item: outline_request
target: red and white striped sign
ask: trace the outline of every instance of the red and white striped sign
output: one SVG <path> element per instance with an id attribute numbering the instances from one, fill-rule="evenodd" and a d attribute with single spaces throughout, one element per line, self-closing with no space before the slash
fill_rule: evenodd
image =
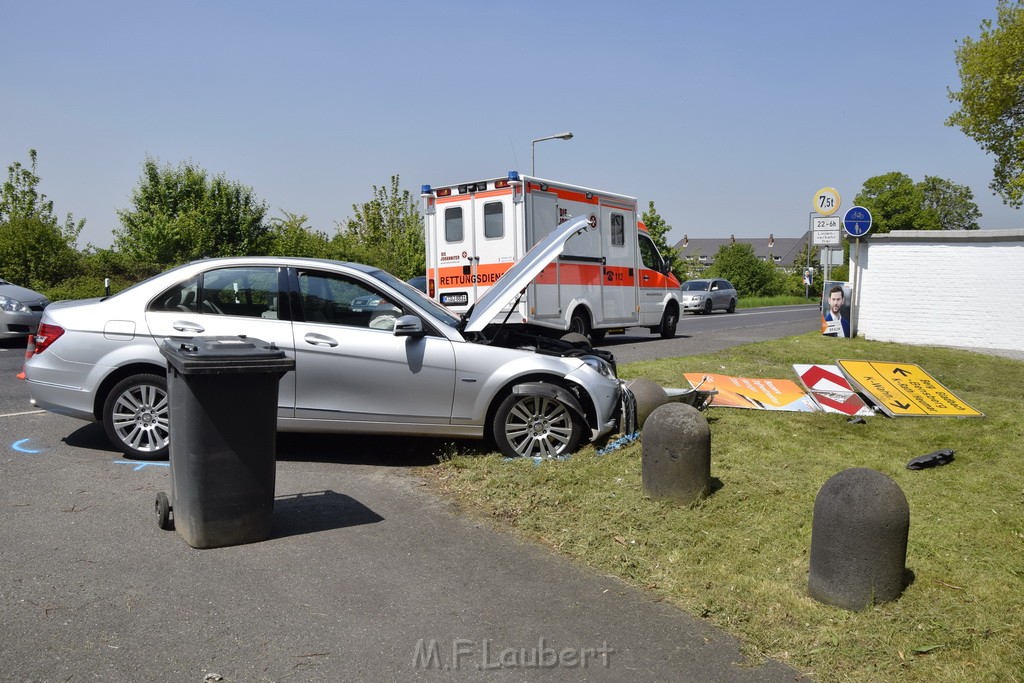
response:
<path id="1" fill-rule="evenodd" d="M 794 364 L 794 368 L 801 382 L 821 409 L 826 412 L 839 413 L 852 416 L 856 415 L 867 416 L 874 415 L 873 411 L 855 391 L 838 366 L 832 365 L 812 365 Z"/>

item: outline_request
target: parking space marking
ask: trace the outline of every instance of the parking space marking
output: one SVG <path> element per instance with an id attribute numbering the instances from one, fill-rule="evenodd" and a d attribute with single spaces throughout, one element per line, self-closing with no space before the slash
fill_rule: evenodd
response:
<path id="1" fill-rule="evenodd" d="M 169 462 L 159 462 L 135 461 L 115 460 L 113 464 L 126 464 L 135 465 L 132 471 L 138 471 L 148 466 L 166 467 L 170 466 Z"/>
<path id="2" fill-rule="evenodd" d="M 13 417 L 20 416 L 37 414 L 47 412 L 44 410 L 35 410 L 31 411 L 21 412 L 5 414 L 0 414 L 0 418 Z"/>

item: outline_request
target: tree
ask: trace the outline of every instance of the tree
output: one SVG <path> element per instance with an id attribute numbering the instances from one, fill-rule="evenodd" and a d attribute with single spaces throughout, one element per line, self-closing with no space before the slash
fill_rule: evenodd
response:
<path id="1" fill-rule="evenodd" d="M 969 187 L 955 184 L 948 180 L 932 176 L 925 176 L 924 181 L 919 184 L 922 194 L 923 220 L 930 223 L 934 221 L 938 229 L 947 230 L 976 230 L 980 227 L 977 221 L 981 214 L 977 206 L 973 201 L 973 193 Z"/>
<path id="2" fill-rule="evenodd" d="M 926 176 L 924 181 L 916 183 L 906 174 L 896 171 L 866 179 L 861 191 L 855 198 L 855 203 L 869 209 L 873 219 L 873 228 L 878 234 L 899 230 L 978 229 L 977 219 L 981 214 L 973 199 L 973 194 L 969 188 L 938 177 Z"/>
<path id="3" fill-rule="evenodd" d="M 41 179 L 36 173 L 37 151 L 32 148 L 29 152 L 31 167 L 26 169 L 19 161 L 8 166 L 8 178 L 0 191 L 0 271 L 7 279 L 29 287 L 44 289 L 66 278 L 76 276 L 79 266 L 79 256 L 76 248 L 78 236 L 85 224 L 84 220 L 75 222 L 71 214 L 61 223 L 53 212 L 53 202 L 37 190 Z"/>
<path id="4" fill-rule="evenodd" d="M 222 174 L 209 179 L 206 172 L 189 162 L 175 168 L 168 166 L 160 168 L 155 160 L 147 157 L 139 185 L 132 193 L 133 208 L 117 211 L 123 228 L 115 231 L 115 247 L 141 263 L 159 269 L 204 257 L 264 254 L 269 244 L 268 228 L 263 221 L 268 206 L 256 198 L 251 188 L 226 179 Z"/>
<path id="5" fill-rule="evenodd" d="M 373 186 L 373 199 L 361 205 L 353 205 L 354 216 L 347 219 L 332 242 L 344 258 L 385 269 L 400 278 L 407 279 L 425 272 L 425 247 L 421 215 L 409 191 L 399 189 L 399 175 L 391 176 L 389 188 Z"/>
<path id="6" fill-rule="evenodd" d="M 277 256 L 300 256 L 322 258 L 332 258 L 330 239 L 322 232 L 313 230 L 305 225 L 308 219 L 307 215 L 297 215 L 285 211 L 283 218 L 271 218 L 269 224 L 269 235 L 270 239 L 267 254 Z"/>
<path id="7" fill-rule="evenodd" d="M 892 230 L 909 230 L 918 228 L 914 223 L 920 216 L 924 197 L 911 178 L 903 173 L 895 171 L 870 178 L 864 182 L 862 190 L 855 198 L 855 204 L 866 207 L 871 213 L 875 233 L 886 233 Z"/>
<path id="8" fill-rule="evenodd" d="M 964 38 L 955 51 L 962 88 L 957 92 L 949 91 L 949 99 L 960 106 L 946 121 L 946 125 L 958 127 L 995 158 L 994 177 L 990 187 L 1008 205 L 1019 208 L 1024 204 L 1024 1 L 998 0 L 996 24 L 986 18 L 981 25 L 981 34 L 978 39 Z"/>
<path id="9" fill-rule="evenodd" d="M 721 277 L 732 282 L 740 295 L 749 297 L 772 296 L 779 293 L 782 288 L 782 277 L 773 265 L 758 258 L 752 245 L 743 243 L 721 246 L 715 256 L 714 263 L 709 269 L 709 274 L 714 277 Z"/>
<path id="10" fill-rule="evenodd" d="M 648 210 L 643 213 L 641 219 L 662 256 L 671 261 L 672 271 L 681 282 L 686 279 L 686 264 L 679 257 L 678 253 L 667 241 L 667 235 L 671 230 L 671 226 L 667 224 L 657 211 L 653 200 L 649 202 Z"/>

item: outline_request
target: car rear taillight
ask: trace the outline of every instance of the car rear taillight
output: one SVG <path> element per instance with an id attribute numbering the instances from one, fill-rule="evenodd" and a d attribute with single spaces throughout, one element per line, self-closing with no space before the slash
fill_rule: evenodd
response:
<path id="1" fill-rule="evenodd" d="M 38 355 L 44 351 L 66 331 L 61 327 L 56 325 L 41 323 L 38 328 L 35 338 L 35 343 L 34 354 Z"/>

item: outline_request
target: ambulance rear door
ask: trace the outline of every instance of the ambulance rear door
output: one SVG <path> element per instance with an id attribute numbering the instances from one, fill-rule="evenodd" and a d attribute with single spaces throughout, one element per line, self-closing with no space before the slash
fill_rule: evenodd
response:
<path id="1" fill-rule="evenodd" d="M 437 198 L 437 262 L 439 266 L 438 289 L 438 301 L 458 313 L 466 311 L 517 259 L 515 237 L 512 228 L 512 190 L 505 188 L 498 190 L 489 190 Z"/>

